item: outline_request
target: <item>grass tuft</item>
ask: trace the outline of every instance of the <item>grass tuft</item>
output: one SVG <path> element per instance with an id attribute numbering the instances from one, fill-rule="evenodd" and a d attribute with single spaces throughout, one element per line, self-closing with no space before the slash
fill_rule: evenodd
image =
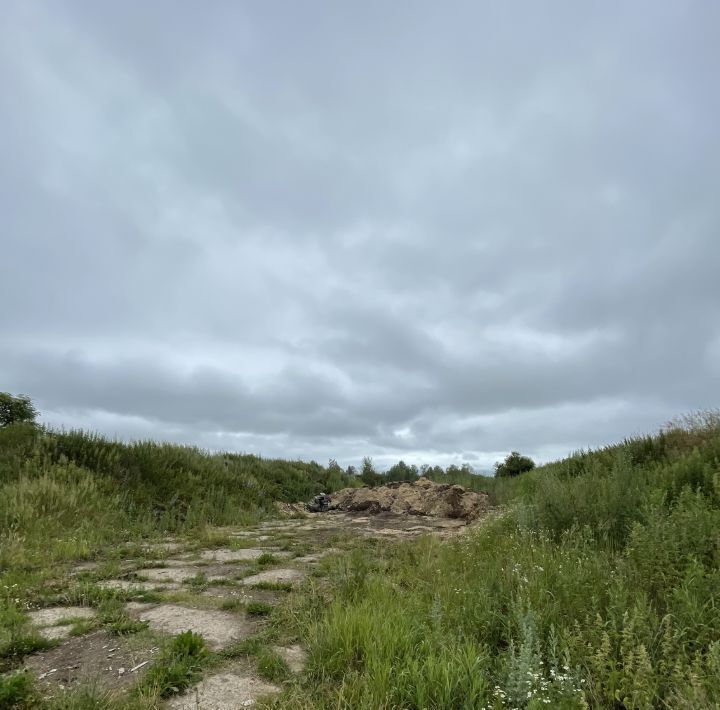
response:
<path id="1" fill-rule="evenodd" d="M 22 672 L 9 674 L 4 676 L 0 676 L 0 707 L 4 710 L 22 710 L 29 709 L 35 706 L 37 699 L 32 675 Z"/>
<path id="2" fill-rule="evenodd" d="M 247 603 L 246 610 L 249 615 L 256 616 L 267 616 L 273 611 L 273 607 L 269 604 L 261 601 L 252 601 Z"/>
<path id="3" fill-rule="evenodd" d="M 199 682 L 202 677 L 202 670 L 208 661 L 210 654 L 201 635 L 186 631 L 176 636 L 163 650 L 136 688 L 136 693 L 165 698 L 178 693 Z"/>
<path id="4" fill-rule="evenodd" d="M 275 652 L 265 649 L 259 653 L 257 660 L 257 666 L 258 674 L 263 678 L 271 682 L 281 682 L 286 680 L 291 676 L 291 672 L 285 660 Z"/>

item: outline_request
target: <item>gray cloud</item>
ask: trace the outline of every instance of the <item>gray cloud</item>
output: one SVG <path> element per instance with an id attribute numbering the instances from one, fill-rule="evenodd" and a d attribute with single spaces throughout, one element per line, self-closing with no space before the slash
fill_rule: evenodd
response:
<path id="1" fill-rule="evenodd" d="M 438 3 L 215 3 L 211 10 L 194 2 L 10 2 L 0 34 L 0 72 L 6 108 L 0 116 L 0 181 L 1 239 L 0 389 L 31 393 L 52 424 L 88 427 L 126 438 L 151 436 L 207 446 L 354 463 L 367 453 L 380 461 L 472 462 L 483 469 L 512 447 L 543 460 L 654 428 L 676 413 L 717 404 L 720 392 L 720 282 L 715 275 L 720 258 L 720 97 L 715 86 L 720 54 L 713 36 L 720 10 L 704 2 L 612 4 L 592 9 L 561 1 L 547 5 Z"/>

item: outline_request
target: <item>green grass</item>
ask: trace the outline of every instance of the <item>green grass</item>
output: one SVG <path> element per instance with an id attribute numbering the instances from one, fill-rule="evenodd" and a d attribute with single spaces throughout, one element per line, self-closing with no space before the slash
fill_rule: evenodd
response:
<path id="1" fill-rule="evenodd" d="M 670 429 L 654 437 L 636 439 L 595 452 L 582 453 L 509 481 L 497 482 L 493 495 L 506 503 L 505 513 L 467 536 L 448 543 L 430 537 L 369 552 L 364 545 L 330 564 L 326 587 L 309 587 L 305 595 L 291 598 L 273 619 L 280 628 L 294 631 L 307 642 L 310 654 L 307 682 L 287 693 L 277 706 L 289 708 L 609 708 L 709 708 L 720 704 L 720 420 L 712 419 L 701 426 Z"/>
<path id="2" fill-rule="evenodd" d="M 221 600 L 219 607 L 222 610 L 235 612 L 244 610 L 246 607 L 245 603 L 240 599 L 230 597 L 232 598 L 226 598 Z"/>
<path id="3" fill-rule="evenodd" d="M 98 628 L 98 621 L 93 619 L 80 619 L 73 624 L 69 634 L 71 637 L 83 636 Z"/>
<path id="4" fill-rule="evenodd" d="M 470 534 L 450 541 L 427 537 L 408 542 L 348 541 L 348 551 L 323 561 L 323 578 L 311 577 L 271 611 L 262 638 L 248 640 L 214 656 L 193 636 L 169 643 L 130 698 L 110 697 L 93 688 L 78 688 L 49 703 L 37 704 L 31 681 L 12 673 L 25 655 L 55 644 L 39 637 L 28 625 L 25 609 L 65 603 L 97 607 L 99 624 L 122 634 L 143 628 L 123 613 L 123 603 L 139 595 L 100 589 L 93 580 L 118 573 L 122 557 L 170 534 L 195 538 L 199 546 L 239 545 L 220 526 L 246 525 L 272 513 L 266 501 L 309 498 L 320 487 L 330 489 L 328 471 L 316 465 L 270 462 L 252 457 L 214 456 L 192 449 L 144 443 L 128 446 L 77 433 L 58 434 L 16 424 L 0 430 L 0 673 L 0 689 L 14 704 L 33 702 L 42 709 L 152 708 L 158 699 L 191 686 L 214 662 L 242 656 L 254 658 L 260 674 L 287 687 L 275 707 L 365 710 L 475 708 L 720 708 L 720 417 L 711 413 L 679 421 L 656 435 L 574 455 L 511 479 L 483 479 L 460 469 L 432 472 L 433 477 L 487 491 L 502 510 Z M 268 649 L 279 637 L 301 639 L 309 654 L 307 674 L 291 683 L 284 661 Z M 79 560 L 109 560 L 98 570 L 73 579 L 68 569 Z M 266 607 L 250 602 L 246 612 L 259 615 Z M 264 584 L 260 588 L 292 590 L 292 585 Z"/>
<path id="5" fill-rule="evenodd" d="M 37 697 L 34 688 L 33 677 L 25 673 L 19 672 L 0 677 L 0 707 L 4 710 L 21 710 L 32 708 L 36 701 Z"/>
<path id="6" fill-rule="evenodd" d="M 252 601 L 247 603 L 246 608 L 247 613 L 252 616 L 266 616 L 270 614 L 273 610 L 273 606 L 264 602 L 260 601 Z"/>
<path id="7" fill-rule="evenodd" d="M 52 647 L 56 642 L 45 640 L 26 625 L 25 609 L 63 604 L 89 605 L 100 609 L 98 624 L 118 635 L 132 634 L 146 627 L 120 611 L 119 605 L 129 600 L 157 601 L 161 598 L 153 592 L 126 593 L 98 588 L 96 580 L 119 577 L 123 571 L 122 560 L 131 557 L 146 561 L 158 556 L 145 545 L 163 541 L 169 534 L 190 538 L 199 546 L 244 546 L 217 528 L 252 524 L 275 513 L 273 501 L 307 499 L 320 492 L 354 484 L 353 480 L 335 470 L 312 463 L 272 460 L 247 455 L 210 454 L 194 448 L 142 442 L 127 445 L 83 432 L 56 432 L 26 424 L 15 424 L 0 428 L 0 673 L 16 668 L 28 654 Z M 84 689 L 66 697 L 68 707 L 91 706 L 94 689 Z M 101 561 L 100 568 L 71 577 L 70 569 L 81 561 Z M 70 634 L 82 635 L 95 627 L 88 621 L 74 623 Z M 193 589 L 201 589 L 205 583 L 199 578 Z"/>
<path id="8" fill-rule="evenodd" d="M 293 584 L 289 582 L 277 582 L 265 581 L 263 582 L 259 582 L 253 585 L 252 584 L 253 588 L 261 590 L 289 592 L 293 590 Z"/>
<path id="9" fill-rule="evenodd" d="M 140 696 L 159 697 L 163 698 L 179 693 L 198 682 L 202 676 L 202 671 L 211 656 L 202 637 L 190 631 L 186 631 L 178 635 L 168 644 L 154 661 L 151 667 L 136 688 L 136 693 Z"/>
<path id="10" fill-rule="evenodd" d="M 113 693 L 93 684 L 84 684 L 61 692 L 51 699 L 46 701 L 42 706 L 45 710 L 147 710 L 151 707 L 150 703 L 143 700 L 114 695 Z"/>
<path id="11" fill-rule="evenodd" d="M 133 619 L 125 612 L 124 605 L 120 600 L 114 599 L 110 599 L 103 602 L 100 606 L 98 612 L 100 622 L 112 635 L 123 636 L 133 634 L 144 630 L 148 628 L 147 622 L 143 622 Z"/>
<path id="12" fill-rule="evenodd" d="M 276 653 L 270 650 L 264 649 L 257 655 L 257 670 L 260 677 L 271 682 L 279 683 L 289 678 L 291 674 L 290 670 L 285 660 Z"/>
<path id="13" fill-rule="evenodd" d="M 202 571 L 199 571 L 192 577 L 185 579 L 182 583 L 192 588 L 193 593 L 198 593 L 203 590 L 207 589 L 209 582 L 206 573 Z"/>
<path id="14" fill-rule="evenodd" d="M 4 595 L 0 595 L 0 673 L 11 670 L 19 666 L 25 656 L 35 652 L 46 650 L 57 645 L 58 641 L 45 639 L 34 628 L 29 625 L 27 618 L 19 607 L 19 600 L 13 597 L 18 591 L 17 587 L 9 587 Z"/>

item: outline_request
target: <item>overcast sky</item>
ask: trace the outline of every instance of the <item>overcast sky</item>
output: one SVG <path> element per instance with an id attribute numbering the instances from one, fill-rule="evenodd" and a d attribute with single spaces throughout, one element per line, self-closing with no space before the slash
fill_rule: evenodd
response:
<path id="1" fill-rule="evenodd" d="M 543 461 L 654 429 L 674 415 L 720 404 L 720 4 L 704 0 L 655 2 L 363 2 L 12 0 L 3 3 L 0 27 L 0 390 L 30 394 L 50 424 L 86 428 L 129 439 L 151 437 L 231 450 L 353 464 L 368 454 L 382 467 L 397 460 L 487 467 L 514 448 Z"/>

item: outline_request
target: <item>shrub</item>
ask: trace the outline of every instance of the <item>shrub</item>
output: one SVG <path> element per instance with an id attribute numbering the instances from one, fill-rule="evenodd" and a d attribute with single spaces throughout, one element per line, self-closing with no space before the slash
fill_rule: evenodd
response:
<path id="1" fill-rule="evenodd" d="M 533 460 L 528 457 L 524 456 L 517 452 L 513 451 L 506 458 L 502 463 L 498 462 L 495 466 L 495 473 L 496 477 L 503 477 L 516 476 L 520 474 L 531 470 L 535 468 L 535 464 Z"/>

